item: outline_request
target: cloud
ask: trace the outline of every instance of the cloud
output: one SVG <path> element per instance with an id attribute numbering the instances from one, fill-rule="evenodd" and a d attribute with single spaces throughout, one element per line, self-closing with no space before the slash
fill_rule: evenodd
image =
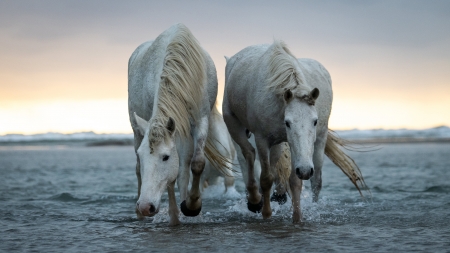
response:
<path id="1" fill-rule="evenodd" d="M 284 34 L 310 34 L 302 39 L 332 38 L 334 43 L 344 42 L 349 43 L 376 43 L 410 45 L 422 45 L 432 40 L 442 40 L 450 36 L 446 31 L 449 27 L 450 3 L 445 1 L 309 1 L 192 1 L 20 1 L 1 2 L 1 18 L 2 30 L 7 29 L 17 37 L 47 41 L 75 35 L 79 36 L 98 33 L 116 38 L 122 37 L 122 39 L 139 38 L 143 35 L 153 38 L 173 23 L 182 22 L 197 29 L 206 37 L 208 33 L 213 34 L 225 34 L 233 37 L 245 34 L 249 37 L 256 35 L 267 37 Z M 245 37 L 237 37 L 239 41 Z"/>

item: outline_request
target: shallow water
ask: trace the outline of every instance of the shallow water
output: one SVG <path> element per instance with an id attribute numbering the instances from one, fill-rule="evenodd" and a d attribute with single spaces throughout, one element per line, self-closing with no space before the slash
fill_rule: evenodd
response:
<path id="1" fill-rule="evenodd" d="M 266 250 L 277 252 L 295 251 L 316 252 L 371 252 L 404 251 L 450 252 L 450 143 L 430 143 L 425 144 L 383 144 L 381 150 L 365 153 L 350 153 L 363 171 L 367 185 L 371 188 L 372 198 L 367 200 L 362 199 L 349 180 L 327 159 L 323 171 L 323 189 L 318 203 L 312 203 L 309 182 L 305 182 L 305 187 L 302 196 L 303 223 L 296 225 L 291 223 L 290 201 L 282 206 L 272 202 L 273 216 L 270 220 L 263 220 L 260 214 L 254 214 L 246 210 L 244 186 L 240 179 L 236 184 L 236 191 L 223 194 L 224 188 L 221 184 L 204 190 L 202 215 L 194 218 L 181 217 L 182 225 L 174 228 L 167 227 L 167 193 L 163 197 L 164 201 L 157 216 L 141 221 L 136 220 L 134 210 L 137 194 L 137 184 L 134 172 L 135 160 L 133 147 L 88 147 L 59 145 L 43 146 L 0 146 L 0 251 L 63 251 L 73 252 L 98 250 L 112 252 L 140 251 L 147 250 L 151 252 L 217 251 L 228 252 L 243 250 L 251 252 Z"/>

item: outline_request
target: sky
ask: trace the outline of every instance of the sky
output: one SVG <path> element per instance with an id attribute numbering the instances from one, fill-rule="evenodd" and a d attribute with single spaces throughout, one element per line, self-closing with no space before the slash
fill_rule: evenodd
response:
<path id="1" fill-rule="evenodd" d="M 127 64 L 132 52 L 143 42 L 154 39 L 173 24 L 184 23 L 212 57 L 217 69 L 219 86 L 218 103 L 222 102 L 224 80 L 225 56 L 231 56 L 249 45 L 272 43 L 274 39 L 284 40 L 297 58 L 311 58 L 319 61 L 329 70 L 332 79 L 334 96 L 329 128 L 337 130 L 354 129 L 393 129 L 404 128 L 421 129 L 445 125 L 450 126 L 450 1 L 418 1 L 412 0 L 368 1 L 243 1 L 239 0 L 221 1 L 120 1 L 108 0 L 88 1 L 82 0 L 0 1 L 0 135 L 13 133 L 30 134 L 50 132 L 67 133 L 85 131 L 100 133 L 131 133 L 127 107 Z"/>

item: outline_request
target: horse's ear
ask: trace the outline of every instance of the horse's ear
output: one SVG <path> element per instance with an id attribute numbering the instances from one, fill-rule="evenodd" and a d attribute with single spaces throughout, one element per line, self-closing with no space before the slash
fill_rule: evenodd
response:
<path id="1" fill-rule="evenodd" d="M 166 125 L 166 129 L 167 129 L 171 136 L 173 136 L 175 132 L 175 122 L 172 117 L 169 117 L 168 121 Z"/>
<path id="2" fill-rule="evenodd" d="M 289 89 L 285 91 L 284 95 L 284 99 L 286 103 L 288 103 L 292 100 L 293 96 L 292 91 L 291 93 L 291 89 L 290 91 Z"/>
<path id="3" fill-rule="evenodd" d="M 225 56 L 224 56 L 227 64 L 228 60 L 229 62 L 229 57 Z"/>
<path id="4" fill-rule="evenodd" d="M 310 92 L 309 96 L 314 100 L 316 100 L 318 98 L 319 94 L 320 94 L 319 89 L 315 88 Z"/>
<path id="5" fill-rule="evenodd" d="M 139 132 L 143 137 L 144 135 L 146 130 L 149 126 L 149 123 L 145 120 L 137 115 L 135 111 L 134 113 L 134 117 L 138 127 Z"/>

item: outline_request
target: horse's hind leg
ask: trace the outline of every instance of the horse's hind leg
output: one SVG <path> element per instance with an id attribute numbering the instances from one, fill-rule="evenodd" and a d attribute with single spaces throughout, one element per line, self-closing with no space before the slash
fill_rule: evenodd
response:
<path id="1" fill-rule="evenodd" d="M 271 202 L 275 201 L 282 205 L 287 202 L 287 188 L 289 184 L 289 177 L 291 170 L 291 161 L 290 156 L 289 147 L 287 143 L 279 144 L 281 149 L 278 160 L 273 168 L 274 168 L 273 174 L 275 178 L 275 189 L 270 199 Z M 271 163 L 275 162 L 276 157 L 272 158 L 271 156 Z M 272 147 L 271 152 L 273 148 Z M 272 156 L 272 151 L 271 154 Z"/>
<path id="2" fill-rule="evenodd" d="M 247 190 L 248 194 L 248 201 L 247 206 L 250 211 L 255 212 L 260 212 L 262 207 L 262 200 L 261 195 L 259 191 L 258 185 L 255 179 L 254 169 L 255 155 L 255 149 L 250 143 L 247 138 L 246 129 L 233 114 L 224 105 L 223 110 L 223 116 L 229 132 L 232 138 L 240 148 L 245 159 L 245 164 L 242 164 L 241 169 L 243 175 Z"/>
<path id="3" fill-rule="evenodd" d="M 281 181 L 278 175 L 275 174 L 275 181 L 274 179 L 275 185 L 275 189 L 270 199 L 271 202 L 276 202 L 280 205 L 281 205 L 285 204 L 287 200 L 287 196 L 286 194 L 287 190 L 285 186 Z"/>
<path id="4" fill-rule="evenodd" d="M 191 170 L 193 178 L 191 188 L 185 201 L 181 202 L 181 210 L 185 216 L 196 216 L 200 213 L 202 204 L 201 197 L 200 187 L 201 179 L 201 175 L 204 169 L 205 165 L 205 160 L 204 149 L 208 132 L 208 117 L 203 117 L 197 125 L 193 130 L 194 146 L 194 150 L 193 155 L 191 161 Z"/>
<path id="5" fill-rule="evenodd" d="M 311 182 L 311 187 L 313 195 L 313 201 L 317 203 L 322 186 L 322 171 L 324 152 L 327 137 L 327 133 L 326 131 L 323 138 L 323 135 L 319 137 L 317 137 L 314 147 L 313 164 L 314 162 L 314 173 L 313 178 L 312 176 L 310 180 Z"/>
<path id="6" fill-rule="evenodd" d="M 235 180 L 234 176 L 226 176 L 225 174 L 224 178 L 225 190 L 226 193 L 228 190 L 228 189 L 233 187 L 235 182 Z"/>

